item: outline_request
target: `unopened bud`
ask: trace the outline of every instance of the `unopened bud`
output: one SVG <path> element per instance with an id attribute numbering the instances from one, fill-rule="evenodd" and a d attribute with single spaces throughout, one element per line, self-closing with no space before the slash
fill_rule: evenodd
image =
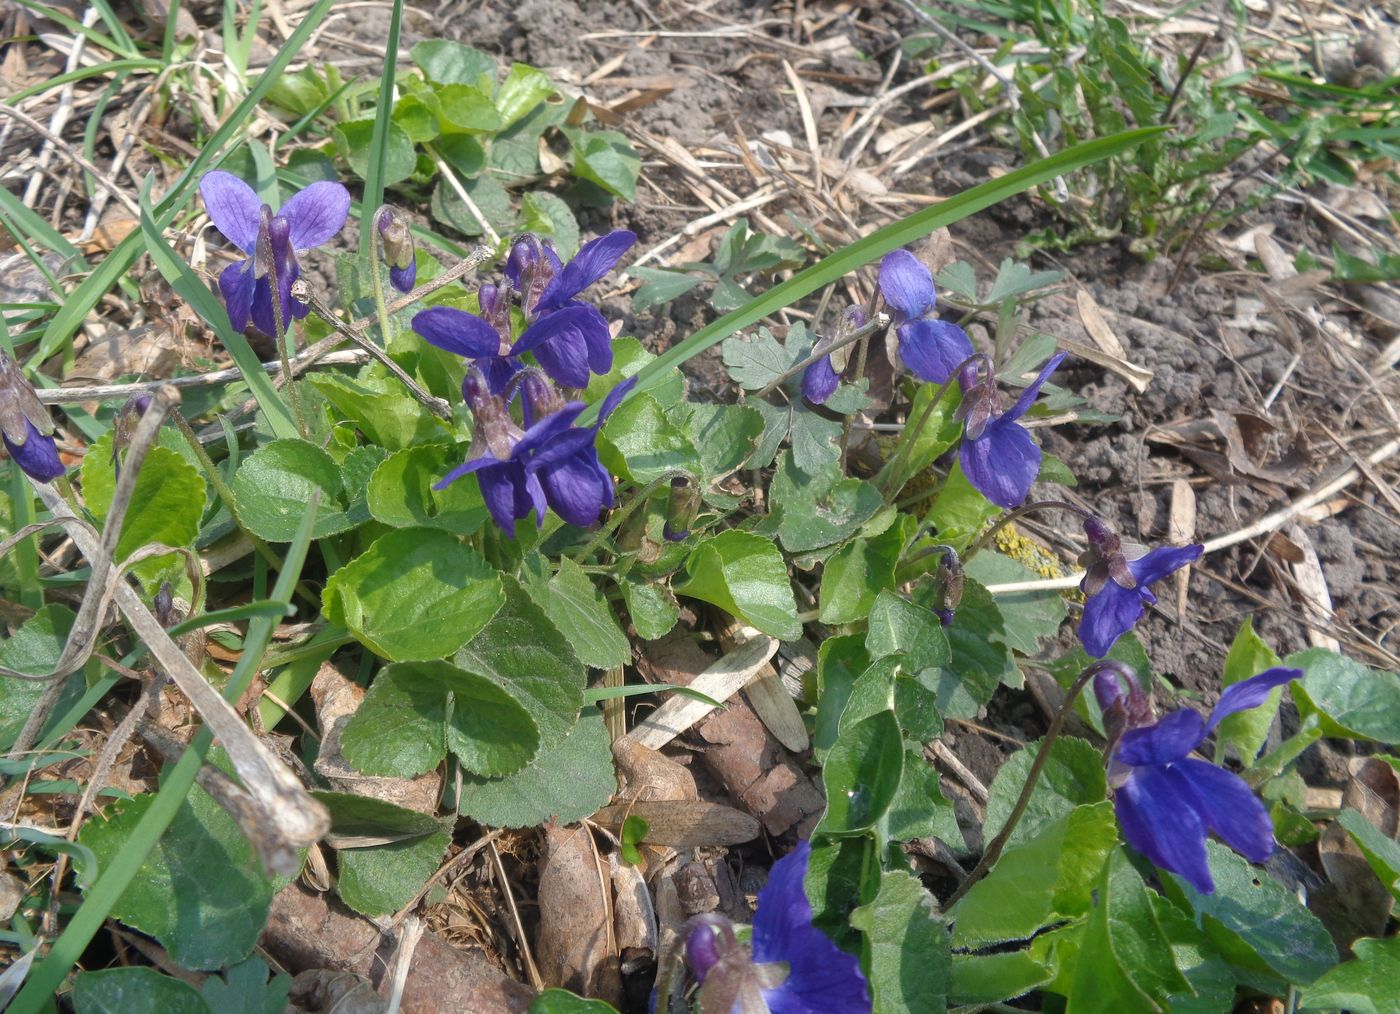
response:
<path id="1" fill-rule="evenodd" d="M 51 418 L 17 363 L 0 352 L 0 435 L 11 457 L 26 474 L 41 482 L 50 482 L 64 474 L 65 469 L 59 457 L 53 436 L 54 426 Z"/>
<path id="2" fill-rule="evenodd" d="M 547 285 L 562 268 L 562 264 L 550 243 L 533 234 L 527 234 L 516 240 L 507 259 L 504 271 L 521 295 L 521 305 L 527 317 L 531 315 L 538 300 Z"/>
<path id="3" fill-rule="evenodd" d="M 113 426 L 112 457 L 114 468 L 119 475 L 119 455 L 129 447 L 134 436 L 137 425 L 152 403 L 152 395 L 148 393 L 139 393 L 131 397 L 116 413 Z"/>
<path id="4" fill-rule="evenodd" d="M 416 268 L 414 256 L 414 243 L 410 229 L 401 212 L 391 205 L 385 204 L 376 213 L 374 221 L 379 240 L 379 250 L 383 261 L 390 269 L 390 282 L 396 290 L 407 294 L 413 289 L 416 273 Z"/>
<path id="5" fill-rule="evenodd" d="M 946 627 L 952 624 L 964 590 L 964 574 L 959 557 L 950 547 L 944 545 L 941 559 L 933 574 L 934 599 L 932 610 L 939 618 L 942 625 Z"/>
<path id="6" fill-rule="evenodd" d="M 696 516 L 700 502 L 700 493 L 688 476 L 676 476 L 671 479 L 669 496 L 665 521 L 663 528 L 663 536 L 667 541 L 678 542 L 687 538 L 690 533 L 690 527 Z"/>
<path id="7" fill-rule="evenodd" d="M 522 372 L 521 386 L 525 424 L 529 426 L 557 412 L 565 407 L 566 402 L 555 386 L 542 371 L 534 368 L 529 368 Z"/>
<path id="8" fill-rule="evenodd" d="M 1151 705 L 1135 673 L 1127 666 L 1112 659 L 1095 663 L 1096 671 L 1093 677 L 1093 690 L 1101 711 L 1106 736 L 1110 750 L 1125 731 L 1149 724 L 1152 720 Z"/>
<path id="9" fill-rule="evenodd" d="M 175 617 L 174 612 L 173 591 L 170 582 L 166 581 L 162 583 L 153 600 L 153 611 L 156 618 L 162 627 L 169 627 L 174 621 Z"/>

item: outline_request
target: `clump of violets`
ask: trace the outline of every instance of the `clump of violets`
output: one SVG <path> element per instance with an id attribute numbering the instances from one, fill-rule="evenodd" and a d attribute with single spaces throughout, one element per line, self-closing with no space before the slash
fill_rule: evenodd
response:
<path id="1" fill-rule="evenodd" d="M 373 223 L 378 240 L 380 257 L 389 268 L 389 283 L 398 291 L 406 294 L 412 291 L 416 278 L 416 269 L 413 238 L 407 222 L 400 211 L 391 205 L 384 205 L 376 213 Z"/>
<path id="2" fill-rule="evenodd" d="M 275 214 L 245 181 L 225 171 L 215 169 L 201 177 L 200 188 L 211 220 L 223 235 L 246 255 L 246 259 L 227 266 L 219 276 L 219 286 L 233 328 L 242 332 L 250 323 L 270 338 L 285 332 L 291 320 L 306 317 L 309 307 L 291 296 L 291 287 L 301 274 L 297 255 L 332 240 L 344 226 L 350 207 L 350 193 L 339 183 L 324 181 L 313 183 L 292 196 Z"/>
<path id="3" fill-rule="evenodd" d="M 967 334 L 958 324 L 935 318 L 936 290 L 930 270 L 910 252 L 902 249 L 893 251 L 881 260 L 878 275 L 879 288 L 892 313 L 900 360 L 907 369 L 922 381 L 940 384 L 949 382 L 959 366 L 975 352 Z"/>
<path id="4" fill-rule="evenodd" d="M 1080 564 L 1086 568 L 1081 587 L 1086 599 L 1078 633 L 1086 652 L 1093 657 L 1105 657 L 1118 638 L 1132 628 L 1144 613 L 1146 607 L 1157 601 L 1149 586 L 1199 559 L 1204 551 L 1201 544 L 1159 547 L 1150 551 L 1138 546 L 1125 546 L 1118 534 L 1100 518 L 1090 517 L 1083 522 L 1089 546 L 1080 558 Z"/>
<path id="5" fill-rule="evenodd" d="M 870 992 L 857 958 L 839 949 L 813 922 L 813 913 L 803 885 L 811 853 L 810 842 L 804 842 L 773 866 L 767 883 L 758 894 L 758 909 L 752 924 L 751 949 L 738 944 L 731 922 L 717 914 L 705 914 L 692 921 L 686 937 L 686 957 L 700 986 L 701 1010 L 718 1014 L 817 1014 L 840 1011 L 844 1014 L 862 1014 L 871 1010 Z"/>
<path id="6" fill-rule="evenodd" d="M 963 399 L 954 416 L 965 423 L 964 437 L 959 448 L 959 462 L 969 482 L 991 502 L 1005 509 L 1015 508 L 1024 502 L 1038 474 L 1043 453 L 1019 421 L 1031 408 L 1042 387 L 1067 355 L 1061 352 L 1051 358 L 1010 409 L 1000 412 L 1001 397 L 991 359 L 983 354 L 963 364 L 957 373 Z"/>
<path id="7" fill-rule="evenodd" d="M 479 314 L 441 306 L 422 311 L 413 317 L 412 328 L 429 343 L 473 361 L 481 369 L 492 394 L 501 394 L 522 367 L 521 354 L 531 353 L 548 376 L 561 386 L 579 389 L 586 387 L 592 374 L 606 374 L 612 367 L 611 329 L 599 310 L 574 298 L 605 275 L 635 241 L 635 235 L 622 229 L 586 243 L 568 264 L 562 263 L 549 242 L 531 233 L 516 240 L 505 264 L 503 284 L 483 284 L 478 291 Z M 511 306 L 518 303 L 527 324 L 518 340 L 512 340 Z"/>
<path id="8" fill-rule="evenodd" d="M 55 429 L 52 419 L 17 363 L 0 352 L 0 438 L 13 461 L 30 477 L 40 482 L 50 482 L 66 473 L 59 456 L 53 434 Z"/>
<path id="9" fill-rule="evenodd" d="M 1105 668 L 1095 675 L 1094 689 L 1115 746 L 1110 745 L 1109 780 L 1120 825 L 1129 844 L 1158 866 L 1181 876 L 1202 894 L 1214 891 L 1204 841 L 1211 832 L 1251 862 L 1263 863 L 1274 850 L 1273 828 L 1266 809 L 1239 775 L 1190 755 L 1227 715 L 1260 706 L 1272 690 L 1304 675 L 1300 669 L 1274 668 L 1226 688 L 1207 720 L 1190 708 L 1176 710 L 1150 725 L 1150 708 L 1134 678 L 1126 689 L 1116 668 Z"/>
<path id="10" fill-rule="evenodd" d="M 476 473 L 484 501 L 493 519 L 508 534 L 513 534 L 516 521 L 535 515 L 537 526 L 542 525 L 546 509 L 552 507 L 564 521 L 583 527 L 596 523 L 601 512 L 615 505 L 614 479 L 598 459 L 596 440 L 598 429 L 635 383 L 630 380 L 616 386 L 603 402 L 597 422 L 588 428 L 573 425 L 586 406 L 581 401 L 566 402 L 540 370 L 527 369 L 520 381 L 526 426 L 522 428 L 513 421 L 506 396 L 492 393 L 481 370 L 469 366 L 462 390 L 474 417 L 473 457 L 443 478 L 434 488 L 441 489 L 465 475 Z"/>

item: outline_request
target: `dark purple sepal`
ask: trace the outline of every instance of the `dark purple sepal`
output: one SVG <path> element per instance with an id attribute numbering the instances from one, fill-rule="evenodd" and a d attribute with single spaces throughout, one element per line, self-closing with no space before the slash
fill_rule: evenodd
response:
<path id="1" fill-rule="evenodd" d="M 54 437 L 40 433 L 26 418 L 25 423 L 26 437 L 22 443 L 14 443 L 6 436 L 0 434 L 6 448 L 14 462 L 28 475 L 37 481 L 48 483 L 63 475 L 66 470 L 60 459 Z"/>

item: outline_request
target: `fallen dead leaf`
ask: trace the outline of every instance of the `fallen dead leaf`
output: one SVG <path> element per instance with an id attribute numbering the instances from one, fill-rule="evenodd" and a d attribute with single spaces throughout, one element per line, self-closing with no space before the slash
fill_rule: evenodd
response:
<path id="1" fill-rule="evenodd" d="M 540 920 L 535 939 L 536 962 L 545 985 L 567 988 L 581 995 L 620 1005 L 622 984 L 610 913 L 611 899 L 611 876 L 606 864 L 601 864 L 588 830 L 576 826 L 564 827 L 551 823 L 544 825 L 545 844 L 541 858 L 537 898 Z"/>

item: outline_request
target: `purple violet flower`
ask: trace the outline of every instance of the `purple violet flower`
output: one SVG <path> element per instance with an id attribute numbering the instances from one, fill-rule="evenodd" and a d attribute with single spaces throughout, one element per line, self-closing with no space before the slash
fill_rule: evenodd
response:
<path id="1" fill-rule="evenodd" d="M 959 460 L 968 481 L 994 504 L 1009 510 L 1024 502 L 1040 468 L 1042 452 L 1018 420 L 1029 411 L 1043 385 L 1067 355 L 1061 352 L 1051 358 L 1010 409 L 998 415 L 1000 396 L 991 363 L 984 357 L 964 365 L 958 377 L 964 397 L 954 417 L 965 421 L 965 434 L 960 446 Z"/>
<path id="2" fill-rule="evenodd" d="M 885 301 L 892 308 L 901 362 L 917 377 L 923 381 L 942 384 L 950 379 L 960 364 L 975 353 L 969 338 L 962 328 L 951 322 L 932 317 L 936 301 L 936 289 L 929 269 L 906 249 L 894 250 L 882 259 L 879 269 L 878 284 Z"/>
<path id="3" fill-rule="evenodd" d="M 839 377 L 835 369 L 830 354 L 814 362 L 804 371 L 802 383 L 802 396 L 814 404 L 824 404 L 836 390 L 839 382 Z"/>
<path id="4" fill-rule="evenodd" d="M 1106 656 L 1118 638 L 1132 628 L 1144 613 L 1145 607 L 1158 601 L 1148 586 L 1199 559 L 1203 552 L 1203 545 L 1195 544 L 1180 547 L 1166 546 L 1147 551 L 1138 546 L 1126 552 L 1119 537 L 1107 524 L 1096 518 L 1085 520 L 1084 527 L 1090 546 L 1079 560 L 1087 568 L 1081 587 L 1087 596 L 1078 632 L 1086 652 L 1097 659 Z"/>
<path id="5" fill-rule="evenodd" d="M 1273 828 L 1266 809 L 1247 784 L 1236 774 L 1189 755 L 1225 716 L 1261 705 L 1273 689 L 1303 676 L 1301 669 L 1274 668 L 1226 688 L 1207 721 L 1191 708 L 1174 711 L 1150 726 L 1129 729 L 1122 734 L 1109 766 L 1116 813 L 1127 842 L 1159 867 L 1180 875 L 1202 894 L 1212 893 L 1214 889 L 1204 841 L 1210 831 L 1251 862 L 1263 863 L 1273 851 Z"/>
<path id="6" fill-rule="evenodd" d="M 483 372 L 489 393 L 496 395 L 503 393 L 510 381 L 523 368 L 520 360 L 510 354 L 510 287 L 483 284 L 478 291 L 479 315 L 447 306 L 437 306 L 418 312 L 411 321 L 412 329 L 432 345 L 472 361 Z"/>
<path id="7" fill-rule="evenodd" d="M 324 244 L 339 233 L 347 218 L 351 198 L 344 185 L 327 181 L 315 182 L 292 196 L 275 215 L 247 183 L 227 171 L 213 170 L 202 177 L 200 187 L 211 220 L 225 237 L 248 256 L 246 260 L 227 266 L 220 275 L 219 286 L 234 330 L 243 331 L 250 322 L 268 337 L 278 334 L 270 281 L 276 280 L 284 332 L 291 320 L 306 317 L 309 307 L 291 297 L 291 287 L 301 273 L 296 254 Z"/>
<path id="8" fill-rule="evenodd" d="M 637 238 L 630 231 L 616 230 L 583 245 L 573 259 L 562 265 L 549 243 L 534 236 L 521 237 L 513 247 L 504 272 L 521 295 L 521 302 L 529 325 L 510 351 L 511 356 L 531 352 L 553 380 L 566 387 L 584 388 L 591 373 L 606 374 L 612 367 L 611 332 L 607 321 L 597 309 L 573 298 L 608 273 Z"/>
<path id="9" fill-rule="evenodd" d="M 872 1010 L 869 989 L 857 958 L 839 949 L 812 921 L 814 916 L 803 885 L 811 853 L 810 843 L 804 841 L 772 867 L 767 883 L 758 894 L 758 909 L 752 924 L 751 956 L 737 942 L 731 925 L 723 917 L 712 914 L 696 918 L 686 938 L 687 957 L 701 987 L 703 1010 L 732 1014 L 766 1011 L 776 1014 L 822 1014 L 839 1011 L 843 1014 L 863 1014 Z"/>
<path id="10" fill-rule="evenodd" d="M 484 501 L 495 522 L 508 534 L 513 534 L 515 522 L 535 513 L 537 526 L 541 525 L 548 506 L 567 522 L 582 526 L 594 524 L 601 510 L 616 503 L 612 477 L 598 460 L 595 441 L 598 428 L 635 382 L 620 383 L 604 400 L 597 424 L 583 429 L 572 425 L 586 405 L 542 396 L 532 381 L 526 388 L 530 425 L 523 430 L 511 420 L 505 397 L 489 392 L 483 372 L 472 365 L 463 382 L 463 394 L 474 414 L 473 450 L 485 451 L 449 473 L 433 487 L 439 490 L 467 474 L 476 473 Z"/>
<path id="11" fill-rule="evenodd" d="M 65 473 L 52 433 L 54 425 L 48 411 L 40 401 L 18 364 L 0 352 L 0 438 L 13 461 L 30 477 L 40 482 L 50 482 Z"/>

